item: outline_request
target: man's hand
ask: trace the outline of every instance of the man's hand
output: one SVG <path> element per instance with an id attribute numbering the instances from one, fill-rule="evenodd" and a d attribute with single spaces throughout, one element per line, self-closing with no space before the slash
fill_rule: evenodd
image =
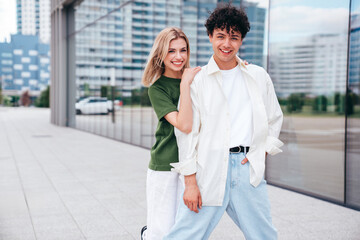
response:
<path id="1" fill-rule="evenodd" d="M 202 203 L 201 194 L 196 181 L 196 174 L 191 174 L 193 175 L 185 176 L 185 189 L 183 197 L 184 203 L 190 210 L 195 212 L 197 213 L 199 212 L 198 208 L 198 206 L 200 210 L 202 206 Z"/>
<path id="2" fill-rule="evenodd" d="M 241 163 L 243 164 L 243 165 L 248 162 L 248 159 L 246 158 L 245 157 Z M 265 158 L 266 158 L 268 154 L 266 151 L 265 155 L 266 153 Z"/>

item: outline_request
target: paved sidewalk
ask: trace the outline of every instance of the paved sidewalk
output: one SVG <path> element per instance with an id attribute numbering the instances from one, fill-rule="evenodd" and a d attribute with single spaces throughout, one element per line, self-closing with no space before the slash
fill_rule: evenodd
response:
<path id="1" fill-rule="evenodd" d="M 141 227 L 146 223 L 145 179 L 149 154 L 148 150 L 70 128 L 59 127 L 49 124 L 49 109 L 21 108 L 0 108 L 0 240 L 26 240 L 30 239 L 53 240 L 57 239 L 68 240 L 87 239 L 91 240 L 138 239 Z M 360 238 L 360 212 L 275 187 L 268 186 L 272 208 L 273 221 L 279 232 L 279 240 L 338 239 L 354 240 Z M 240 231 L 225 214 L 219 225 L 212 235 L 210 239 L 244 239 Z"/>

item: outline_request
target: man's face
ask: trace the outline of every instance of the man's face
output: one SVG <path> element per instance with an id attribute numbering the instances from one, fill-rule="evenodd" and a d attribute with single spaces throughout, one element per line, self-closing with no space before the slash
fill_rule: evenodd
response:
<path id="1" fill-rule="evenodd" d="M 234 68 L 237 64 L 236 59 L 236 55 L 238 51 L 242 44 L 242 40 L 241 33 L 236 31 L 230 30 L 229 34 L 226 29 L 222 30 L 218 28 L 213 30 L 213 34 L 209 36 L 209 39 L 212 44 L 213 49 L 214 53 L 214 58 L 220 69 L 225 70 Z"/>

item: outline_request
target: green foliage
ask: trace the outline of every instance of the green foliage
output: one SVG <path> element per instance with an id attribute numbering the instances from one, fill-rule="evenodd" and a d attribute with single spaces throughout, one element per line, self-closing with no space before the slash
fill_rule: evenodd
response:
<path id="1" fill-rule="evenodd" d="M 3 104 L 3 98 L 1 84 L 0 87 L 0 105 Z"/>
<path id="2" fill-rule="evenodd" d="M 10 105 L 14 107 L 18 107 L 19 105 L 20 96 L 10 96 L 11 100 L 10 98 Z"/>
<path id="3" fill-rule="evenodd" d="M 302 108 L 304 104 L 305 98 L 304 94 L 295 93 L 293 94 L 292 94 L 288 97 L 287 102 L 286 108 L 287 112 L 291 113 L 294 112 L 301 112 Z"/>
<path id="4" fill-rule="evenodd" d="M 108 86 L 104 85 L 102 85 L 100 89 L 101 98 L 102 97 L 107 97 L 108 93 Z"/>
<path id="5" fill-rule="evenodd" d="M 11 97 L 5 96 L 4 95 L 2 100 L 4 101 L 2 102 L 4 106 L 12 106 L 11 99 Z"/>
<path id="6" fill-rule="evenodd" d="M 131 92 L 131 104 L 134 105 L 139 105 L 141 100 L 141 90 L 139 89 L 133 89 Z"/>
<path id="7" fill-rule="evenodd" d="M 90 85 L 88 83 L 84 83 L 83 85 L 84 91 L 84 97 L 89 97 L 90 95 Z"/>
<path id="8" fill-rule="evenodd" d="M 346 102 L 346 109 L 347 115 L 351 115 L 354 114 L 354 106 L 356 102 L 358 96 L 352 92 L 349 91 L 347 95 Z"/>
<path id="9" fill-rule="evenodd" d="M 49 108 L 50 104 L 50 86 L 48 86 L 45 90 L 41 92 L 40 96 L 35 100 L 35 106 L 38 107 Z"/>
<path id="10" fill-rule="evenodd" d="M 313 102 L 313 111 L 316 112 L 326 112 L 327 110 L 327 100 L 326 96 L 322 95 L 317 97 L 316 97 Z"/>

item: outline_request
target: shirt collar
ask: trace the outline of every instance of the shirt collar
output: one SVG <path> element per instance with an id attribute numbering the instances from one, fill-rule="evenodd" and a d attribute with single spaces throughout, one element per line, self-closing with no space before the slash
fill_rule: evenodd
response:
<path id="1" fill-rule="evenodd" d="M 220 70 L 214 59 L 214 57 L 212 56 L 208 63 L 208 67 L 207 70 L 208 68 L 207 72 L 209 76 L 210 75 L 216 72 L 219 72 Z M 243 70 L 247 70 L 247 66 L 245 64 L 243 60 L 242 60 L 237 56 L 236 55 L 236 60 L 238 64 L 239 67 Z"/>

